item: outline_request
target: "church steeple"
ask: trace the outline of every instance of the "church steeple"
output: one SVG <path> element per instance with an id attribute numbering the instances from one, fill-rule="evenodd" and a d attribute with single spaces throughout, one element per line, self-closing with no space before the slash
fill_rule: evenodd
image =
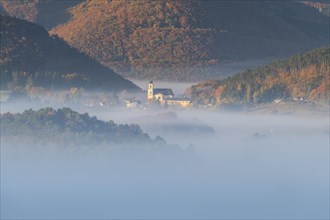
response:
<path id="1" fill-rule="evenodd" d="M 148 102 L 152 102 L 153 100 L 153 90 L 154 88 L 153 81 L 150 81 L 148 85 Z"/>

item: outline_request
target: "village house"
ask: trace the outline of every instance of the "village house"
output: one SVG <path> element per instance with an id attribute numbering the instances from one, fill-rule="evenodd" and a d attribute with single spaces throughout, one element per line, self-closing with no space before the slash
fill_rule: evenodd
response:
<path id="1" fill-rule="evenodd" d="M 190 99 L 186 98 L 175 98 L 172 89 L 168 88 L 154 88 L 154 86 L 153 81 L 149 81 L 151 82 L 148 85 L 148 93 L 147 95 L 148 99 L 148 103 L 159 102 L 162 106 L 179 107 L 183 107 L 185 108 L 189 106 L 190 104 Z"/>
<path id="2" fill-rule="evenodd" d="M 126 103 L 126 107 L 129 108 L 134 109 L 143 107 L 142 106 L 142 102 L 138 100 L 132 99 L 128 99 L 124 102 Z"/>
<path id="3" fill-rule="evenodd" d="M 277 103 L 282 103 L 282 99 L 278 98 L 276 99 L 274 99 L 273 102 L 279 104 Z"/>

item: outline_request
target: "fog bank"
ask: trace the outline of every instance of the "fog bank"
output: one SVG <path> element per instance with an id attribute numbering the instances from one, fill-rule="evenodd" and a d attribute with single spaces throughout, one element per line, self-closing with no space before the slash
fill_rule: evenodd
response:
<path id="1" fill-rule="evenodd" d="M 1 140 L 1 218 L 82 218 L 177 218 L 254 219 L 329 219 L 329 117 L 319 116 L 312 117 L 268 115 L 255 115 L 240 113 L 233 114 L 207 111 L 175 111 L 176 117 L 173 123 L 186 125 L 195 120 L 214 129 L 214 133 L 197 133 L 193 130 L 159 133 L 161 126 L 172 122 L 167 119 L 163 119 L 158 115 L 167 111 L 150 112 L 146 111 L 99 111 L 90 113 L 103 120 L 113 120 L 117 123 L 141 122 L 141 127 L 153 137 L 160 134 L 171 144 L 178 144 L 186 149 L 193 146 L 193 152 L 189 151 L 185 156 L 173 154 L 162 155 L 144 154 L 114 155 L 100 151 L 92 154 L 66 153 L 42 153 L 32 146 L 23 147 L 34 149 L 32 153 L 23 153 L 19 148 Z"/>

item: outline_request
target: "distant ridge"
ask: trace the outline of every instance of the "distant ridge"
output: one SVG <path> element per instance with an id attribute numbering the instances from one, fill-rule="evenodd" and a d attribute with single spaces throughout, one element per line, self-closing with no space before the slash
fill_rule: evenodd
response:
<path id="1" fill-rule="evenodd" d="M 108 91 L 139 90 L 139 88 L 129 81 L 124 79 L 119 75 L 71 47 L 57 37 L 51 37 L 45 29 L 33 23 L 19 19 L 1 15 L 1 28 L 0 32 L 1 42 L 1 53 L 0 57 L 1 73 L 1 89 L 5 90 L 9 89 L 14 90 L 24 91 L 27 86 L 32 86 L 57 89 L 75 87 L 96 90 L 100 89 Z"/>

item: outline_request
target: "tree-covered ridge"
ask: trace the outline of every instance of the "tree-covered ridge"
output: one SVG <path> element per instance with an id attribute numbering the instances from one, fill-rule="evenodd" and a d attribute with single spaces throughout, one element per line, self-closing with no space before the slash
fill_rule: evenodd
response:
<path id="1" fill-rule="evenodd" d="M 190 96 L 195 103 L 204 104 L 220 105 L 225 104 L 252 104 L 272 102 L 275 99 L 280 98 L 284 99 L 289 98 L 296 98 L 300 97 L 315 102 L 320 102 L 325 104 L 329 104 L 330 86 L 330 80 L 329 78 L 330 68 L 329 64 L 330 60 L 330 46 L 294 56 L 287 60 L 274 62 L 264 67 L 260 67 L 252 70 L 248 70 L 221 81 L 206 81 L 197 85 L 193 86 L 186 91 L 186 95 Z"/>
<path id="2" fill-rule="evenodd" d="M 296 52 L 321 46 L 328 42 L 328 18 L 309 6 L 292 1 L 236 1 L 162 0 L 158 1 L 148 0 L 133 1 L 119 0 L 108 1 L 104 0 L 93 1 L 87 0 L 71 9 L 72 17 L 68 22 L 53 29 L 51 33 L 59 36 L 71 45 L 105 65 L 113 67 L 124 76 L 143 79 L 201 80 L 218 74 L 218 70 L 211 68 L 220 61 L 227 60 L 257 59 L 291 54 Z"/>
<path id="3" fill-rule="evenodd" d="M 0 16 L 1 28 L 0 32 L 1 42 L 1 53 L 0 57 L 1 73 L 1 89 L 9 89 L 23 92 L 26 88 L 39 87 L 58 89 L 76 87 L 90 89 L 103 89 L 109 91 L 134 90 L 138 89 L 134 84 L 127 80 L 83 54 L 76 49 L 71 47 L 59 38 L 49 35 L 45 29 L 35 24 L 19 19 L 6 16 Z"/>
<path id="4" fill-rule="evenodd" d="M 137 72 L 134 77 L 141 78 L 150 77 L 151 72 L 144 75 L 142 69 L 152 66 L 163 67 L 171 67 L 195 65 L 203 65 L 212 58 L 211 52 L 212 30 L 205 28 L 198 28 L 198 22 L 196 19 L 199 15 L 196 9 L 201 2 L 195 1 L 154 1 L 150 0 L 132 1 L 125 1 L 121 0 L 109 1 L 104 0 L 100 1 L 86 1 L 70 10 L 73 16 L 71 21 L 52 30 L 51 33 L 61 36 L 71 45 L 77 48 L 103 64 L 119 69 L 123 72 L 133 66 Z M 175 78 L 175 74 L 171 73 L 174 75 L 168 76 Z"/>
<path id="5" fill-rule="evenodd" d="M 22 113 L 13 114 L 11 113 L 5 113 L 0 115 L 1 125 L 1 137 L 17 137 L 25 139 L 30 139 L 47 144 L 56 144 L 59 146 L 67 145 L 82 146 L 96 146 L 94 145 L 110 146 L 114 145 L 131 146 L 136 148 L 153 147 L 161 147 L 176 148 L 173 146 L 169 146 L 162 138 L 158 137 L 154 140 L 151 139 L 148 134 L 144 133 L 139 126 L 134 124 L 128 125 L 117 124 L 112 121 L 104 121 L 98 120 L 95 116 L 91 117 L 87 113 L 81 114 L 68 108 L 64 108 L 56 110 L 52 108 L 44 108 L 36 111 L 32 110 L 26 110 Z"/>

